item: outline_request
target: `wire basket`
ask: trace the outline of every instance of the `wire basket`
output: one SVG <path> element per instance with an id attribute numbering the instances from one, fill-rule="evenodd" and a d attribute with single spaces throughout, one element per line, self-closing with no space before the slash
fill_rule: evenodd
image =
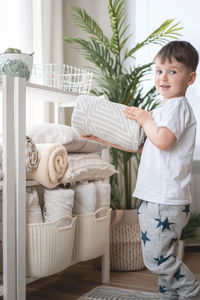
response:
<path id="1" fill-rule="evenodd" d="M 43 85 L 60 89 L 70 92 L 73 92 L 79 94 L 88 94 L 91 88 L 93 73 L 87 70 L 63 64 L 34 64 L 33 67 L 30 82 L 37 84 Z"/>

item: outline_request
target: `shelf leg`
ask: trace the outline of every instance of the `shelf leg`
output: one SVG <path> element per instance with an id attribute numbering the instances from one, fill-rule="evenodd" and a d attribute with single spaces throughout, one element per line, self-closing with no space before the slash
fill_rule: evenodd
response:
<path id="1" fill-rule="evenodd" d="M 26 125 L 26 90 L 25 86 L 26 82 L 24 78 L 15 78 L 15 93 L 14 97 L 15 105 L 15 140 L 16 162 L 16 239 L 17 261 L 17 274 L 16 278 L 17 290 L 17 300 L 26 300 L 26 177 L 25 154 Z"/>
<path id="2" fill-rule="evenodd" d="M 4 116 L 3 121 L 3 172 L 4 176 L 3 183 L 3 296 L 3 300 L 16 300 L 16 247 L 15 243 L 16 239 L 15 232 L 16 229 L 15 222 L 15 166 L 14 123 L 14 82 L 13 78 L 3 75 L 3 112 Z"/>
<path id="3" fill-rule="evenodd" d="M 110 280 L 110 251 L 109 242 L 108 240 L 108 244 L 107 246 L 104 254 L 101 259 L 102 259 L 102 283 L 104 284 L 109 282 Z"/>

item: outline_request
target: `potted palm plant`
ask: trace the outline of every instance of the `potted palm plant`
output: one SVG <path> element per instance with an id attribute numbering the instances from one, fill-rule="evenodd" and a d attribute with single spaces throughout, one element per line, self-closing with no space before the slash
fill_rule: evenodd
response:
<path id="1" fill-rule="evenodd" d="M 127 45 L 131 35 L 128 34 L 128 26 L 125 25 L 126 17 L 124 0 L 108 0 L 108 12 L 112 33 L 110 38 L 106 36 L 97 22 L 83 9 L 73 6 L 72 11 L 75 22 L 82 30 L 88 33 L 88 39 L 77 37 L 64 37 L 65 41 L 74 45 L 81 51 L 88 61 L 92 62 L 94 67 L 92 67 L 98 86 L 97 88 L 92 90 L 91 93 L 98 95 L 106 94 L 108 98 L 111 101 L 131 106 L 136 106 L 149 111 L 153 110 L 159 103 L 156 97 L 157 96 L 154 86 L 147 91 L 143 91 L 142 82 L 152 70 L 152 62 L 142 65 L 136 65 L 134 54 L 141 48 L 150 44 L 162 44 L 172 38 L 177 38 L 180 34 L 178 33 L 180 29 L 179 24 L 174 22 L 174 19 L 167 20 L 144 40 L 129 49 Z M 111 163 L 120 171 L 120 175 L 116 174 L 112 176 L 110 180 L 111 186 L 111 205 L 113 209 L 120 209 L 120 212 L 125 211 L 129 214 L 132 209 L 135 215 L 137 200 L 132 198 L 132 172 L 133 166 L 137 170 L 140 157 L 133 153 L 125 152 L 111 147 L 110 152 Z M 129 64 L 129 68 L 125 67 L 126 60 L 133 61 Z M 139 232 L 139 226 L 135 220 L 134 225 Z M 124 222 L 130 225 L 130 220 Z M 119 226 L 123 226 L 121 219 Z"/>

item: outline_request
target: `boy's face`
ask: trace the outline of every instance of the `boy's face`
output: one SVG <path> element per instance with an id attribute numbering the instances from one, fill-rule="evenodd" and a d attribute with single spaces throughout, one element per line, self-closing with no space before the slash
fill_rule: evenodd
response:
<path id="1" fill-rule="evenodd" d="M 189 85 L 191 85 L 194 81 L 197 73 L 189 71 L 187 67 L 182 63 L 179 62 L 174 59 L 173 58 L 171 63 L 168 59 L 164 63 L 160 63 L 162 62 L 158 56 L 155 60 L 155 85 L 158 92 L 163 96 L 163 100 L 164 102 L 170 99 L 170 98 L 174 98 L 184 96 Z"/>

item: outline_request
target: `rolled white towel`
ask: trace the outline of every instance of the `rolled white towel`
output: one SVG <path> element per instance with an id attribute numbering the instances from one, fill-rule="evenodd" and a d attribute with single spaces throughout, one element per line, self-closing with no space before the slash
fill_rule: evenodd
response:
<path id="1" fill-rule="evenodd" d="M 74 204 L 73 213 L 77 214 L 81 214 L 92 213 L 95 211 L 96 203 L 96 189 L 94 183 L 83 182 L 78 184 L 73 187 L 74 191 Z"/>
<path id="2" fill-rule="evenodd" d="M 49 189 L 45 188 L 44 191 L 44 214 L 45 222 L 55 221 L 57 219 L 63 216 L 72 216 L 72 210 L 74 202 L 74 191 L 71 189 L 55 188 L 57 189 Z M 59 222 L 58 221 L 58 226 L 66 226 L 70 224 L 72 222 L 69 220 L 63 220 Z"/>
<path id="3" fill-rule="evenodd" d="M 96 209 L 98 209 L 102 207 L 110 207 L 111 189 L 110 184 L 104 181 L 94 181 L 94 182 L 96 189 Z"/>
<path id="4" fill-rule="evenodd" d="M 35 188 L 30 188 L 30 187 L 26 189 L 26 222 L 29 223 L 43 223 L 43 220 L 41 208 L 39 203 L 39 199 L 38 194 Z"/>

